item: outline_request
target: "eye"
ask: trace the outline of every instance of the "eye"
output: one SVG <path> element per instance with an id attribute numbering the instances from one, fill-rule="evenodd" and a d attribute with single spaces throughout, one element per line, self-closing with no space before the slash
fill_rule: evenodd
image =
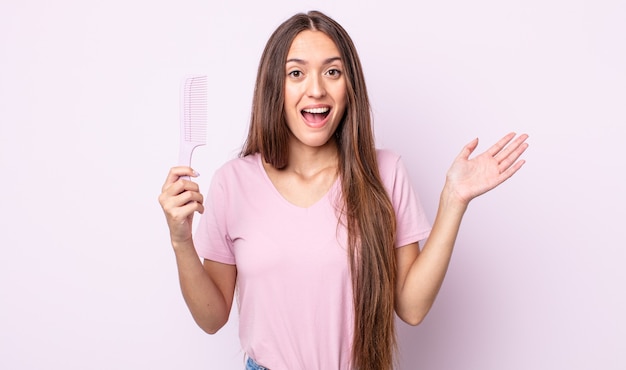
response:
<path id="1" fill-rule="evenodd" d="M 295 78 L 298 78 L 302 76 L 302 72 L 298 70 L 294 70 L 290 72 L 289 71 L 288 76 Z"/>
<path id="2" fill-rule="evenodd" d="M 334 68 L 329 70 L 325 73 L 329 76 L 334 78 L 338 78 L 341 74 L 342 72 L 338 69 Z"/>

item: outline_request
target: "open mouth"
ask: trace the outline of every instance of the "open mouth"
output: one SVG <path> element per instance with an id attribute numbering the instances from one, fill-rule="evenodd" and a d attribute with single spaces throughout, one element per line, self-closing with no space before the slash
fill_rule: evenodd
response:
<path id="1" fill-rule="evenodd" d="M 330 107 L 322 107 L 320 108 L 311 108 L 303 109 L 301 112 L 302 115 L 307 122 L 314 124 L 318 124 L 323 122 L 328 116 L 330 112 Z"/>

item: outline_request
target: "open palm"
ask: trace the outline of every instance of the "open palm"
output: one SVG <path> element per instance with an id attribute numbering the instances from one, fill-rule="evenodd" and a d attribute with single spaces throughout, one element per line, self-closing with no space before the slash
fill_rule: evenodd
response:
<path id="1" fill-rule="evenodd" d="M 469 157 L 474 151 L 479 143 L 477 138 L 466 145 L 454 161 L 447 174 L 447 185 L 459 198 L 462 202 L 466 203 L 496 187 L 516 173 L 524 163 L 524 160 L 517 160 L 529 145 L 525 141 L 529 135 L 523 134 L 514 139 L 516 133 L 509 133 L 486 151 L 470 159 Z"/>

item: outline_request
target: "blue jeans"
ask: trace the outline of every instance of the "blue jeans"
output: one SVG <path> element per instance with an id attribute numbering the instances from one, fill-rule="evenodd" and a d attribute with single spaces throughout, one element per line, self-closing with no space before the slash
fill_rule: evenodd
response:
<path id="1" fill-rule="evenodd" d="M 260 365 L 255 362 L 252 358 L 248 357 L 247 361 L 246 362 L 246 370 L 269 370 L 269 369 Z"/>

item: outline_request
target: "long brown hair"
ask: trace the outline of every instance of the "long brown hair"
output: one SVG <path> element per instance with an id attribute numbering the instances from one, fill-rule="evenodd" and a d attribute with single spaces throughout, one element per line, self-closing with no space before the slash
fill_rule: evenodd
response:
<path id="1" fill-rule="evenodd" d="M 342 199 L 340 220 L 345 223 L 348 233 L 348 247 L 353 289 L 355 318 L 352 354 L 352 368 L 359 370 L 387 370 L 393 368 L 396 348 L 394 309 L 394 293 L 396 278 L 396 263 L 394 249 L 396 226 L 394 209 L 380 177 L 376 155 L 369 100 L 361 65 L 355 46 L 346 31 L 334 20 L 316 10 L 305 14 L 296 14 L 278 27 L 268 41 L 260 61 L 254 94 L 250 128 L 241 156 L 260 152 L 265 161 L 280 170 L 287 165 L 289 149 L 288 144 L 289 133 L 284 114 L 285 61 L 293 39 L 303 30 L 314 30 L 323 32 L 333 40 L 341 54 L 347 86 L 347 105 L 345 114 L 335 133 L 339 154 L 339 174 L 342 186 Z"/>

